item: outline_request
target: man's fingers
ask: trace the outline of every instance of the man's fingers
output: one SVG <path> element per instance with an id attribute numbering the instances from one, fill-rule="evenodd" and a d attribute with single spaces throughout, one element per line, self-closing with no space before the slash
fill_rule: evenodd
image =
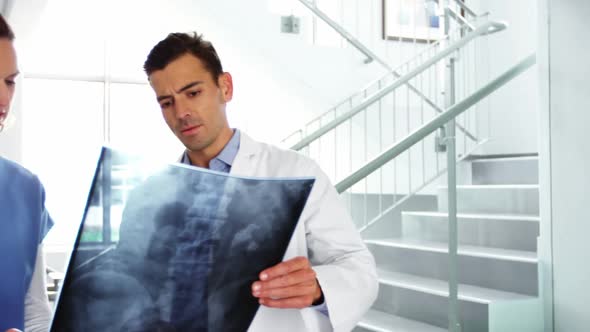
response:
<path id="1" fill-rule="evenodd" d="M 316 273 L 311 268 L 307 268 L 309 269 L 300 270 L 265 281 L 258 281 L 253 284 L 252 289 L 253 292 L 268 290 L 268 289 L 283 288 L 287 287 L 302 284 L 300 283 L 312 282 L 315 284 L 316 277 Z"/>
<path id="2" fill-rule="evenodd" d="M 262 298 L 281 299 L 300 296 L 311 295 L 313 296 L 316 290 L 316 284 L 314 280 L 302 283 L 292 286 L 280 288 L 267 289 L 263 289 L 259 291 L 253 291 L 253 295 L 256 297 Z"/>
<path id="3" fill-rule="evenodd" d="M 252 288 L 252 295 L 259 298 L 259 303 L 262 305 L 275 308 L 302 308 L 309 307 L 315 300 L 320 298 L 322 294 L 317 280 L 315 271 L 312 269 L 308 259 L 304 257 L 297 257 L 290 260 L 283 262 L 265 270 L 260 273 L 260 280 L 253 283 Z"/>
<path id="4" fill-rule="evenodd" d="M 274 266 L 262 271 L 259 275 L 260 280 L 265 281 L 299 270 L 309 268 L 310 264 L 308 259 L 304 257 L 295 257 L 295 258 L 282 262 Z"/>

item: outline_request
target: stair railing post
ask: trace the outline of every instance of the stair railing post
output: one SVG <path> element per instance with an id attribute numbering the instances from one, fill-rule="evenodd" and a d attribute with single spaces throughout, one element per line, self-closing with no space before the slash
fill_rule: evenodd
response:
<path id="1" fill-rule="evenodd" d="M 445 138 L 447 157 L 448 218 L 448 227 L 449 291 L 449 300 L 448 317 L 449 323 L 448 330 L 452 332 L 461 332 L 461 327 L 459 321 L 458 292 L 458 266 L 457 262 L 458 258 L 457 214 L 456 157 L 455 119 L 454 118 L 446 124 L 446 138 Z M 454 54 L 449 57 L 446 68 L 447 69 L 446 94 L 447 108 L 455 104 L 455 56 Z M 445 7 L 445 34 L 448 34 L 450 30 L 450 10 L 448 0 Z"/>

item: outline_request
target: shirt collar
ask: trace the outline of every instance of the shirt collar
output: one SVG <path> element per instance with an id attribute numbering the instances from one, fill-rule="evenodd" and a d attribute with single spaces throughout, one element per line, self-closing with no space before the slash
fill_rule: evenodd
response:
<path id="1" fill-rule="evenodd" d="M 210 165 L 213 160 L 217 160 L 222 162 L 231 168 L 239 149 L 240 143 L 240 133 L 239 129 L 233 129 L 233 134 L 231 138 L 218 155 L 211 160 Z M 188 151 L 185 151 L 182 158 L 181 163 L 191 165 L 190 159 L 188 155 Z"/>

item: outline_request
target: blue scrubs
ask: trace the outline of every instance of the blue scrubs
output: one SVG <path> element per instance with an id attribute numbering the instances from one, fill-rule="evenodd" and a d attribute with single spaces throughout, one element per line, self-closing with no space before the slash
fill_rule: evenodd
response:
<path id="1" fill-rule="evenodd" d="M 24 300 L 33 274 L 38 246 L 52 226 L 53 222 L 44 206 L 45 196 L 44 189 L 38 178 L 27 170 L 15 163 L 0 157 L 0 331 L 4 331 L 9 328 L 16 328 L 24 330 Z"/>

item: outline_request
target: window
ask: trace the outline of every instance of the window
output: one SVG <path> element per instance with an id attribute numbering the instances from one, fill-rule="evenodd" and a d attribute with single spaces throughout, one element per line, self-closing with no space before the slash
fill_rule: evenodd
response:
<path id="1" fill-rule="evenodd" d="M 172 161 L 177 159 L 183 148 L 166 126 L 153 93 L 142 70 L 143 62 L 152 45 L 175 25 L 178 30 L 177 17 L 169 15 L 165 23 L 154 25 L 152 20 L 155 15 L 176 13 L 180 18 L 182 11 L 166 2 L 118 1 L 93 2 L 72 0 L 48 0 L 37 24 L 26 41 L 21 43 L 20 64 L 23 74 L 23 107 L 19 112 L 23 127 L 23 164 L 40 176 L 47 193 L 47 206 L 56 224 L 45 241 L 50 245 L 69 245 L 74 239 L 79 227 L 101 146 L 105 144 L 125 149 L 156 155 L 163 160 Z M 112 195 L 119 195 L 121 204 L 111 207 L 109 216 L 103 215 L 103 210 L 91 208 L 90 213 L 95 215 L 97 232 L 88 241 L 95 242 L 107 241 L 117 237 L 118 221 L 125 197 L 125 183 L 112 182 Z M 128 14 L 140 6 L 144 10 L 131 26 Z M 106 238 L 102 230 L 106 228 L 113 232 Z"/>
<path id="2" fill-rule="evenodd" d="M 110 87 L 110 125 L 109 130 L 110 142 L 115 148 L 119 147 L 128 150 L 132 150 L 147 154 L 158 155 L 166 160 L 173 161 L 177 160 L 183 150 L 183 146 L 178 141 L 172 132 L 166 126 L 154 93 L 148 84 L 134 84 L 112 83 Z"/>
<path id="3" fill-rule="evenodd" d="M 47 206 L 57 223 L 47 240 L 48 242 L 57 243 L 71 236 L 80 221 L 93 170 L 99 155 L 99 149 L 103 140 L 103 84 L 94 82 L 36 79 L 26 78 L 22 88 L 24 96 L 24 109 L 21 116 L 23 120 L 23 162 L 40 177 L 47 190 Z"/>

